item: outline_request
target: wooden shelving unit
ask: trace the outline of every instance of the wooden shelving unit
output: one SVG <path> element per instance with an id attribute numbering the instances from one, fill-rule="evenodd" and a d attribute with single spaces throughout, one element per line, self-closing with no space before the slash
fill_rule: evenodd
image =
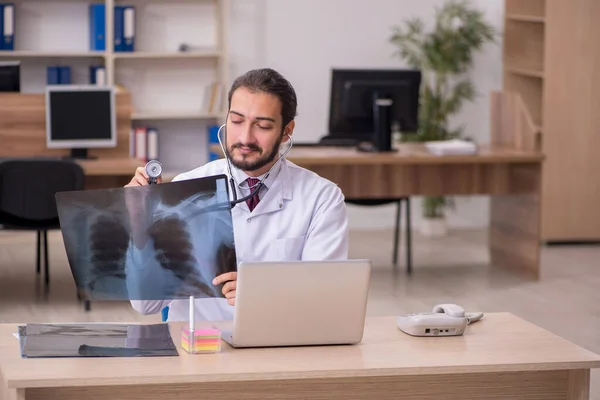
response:
<path id="1" fill-rule="evenodd" d="M 0 50 L 0 58 L 17 58 L 34 59 L 36 58 L 41 59 L 64 58 L 96 58 L 94 57 L 102 58 L 106 57 L 106 52 L 100 52 L 92 51 L 86 52 L 50 51 L 30 51 L 26 50 L 4 51 Z"/>
<path id="2" fill-rule="evenodd" d="M 225 93 L 220 96 L 220 105 L 210 113 L 206 104 L 211 85 L 219 83 L 223 91 L 229 86 L 229 61 L 228 38 L 230 11 L 230 0 L 90 0 L 86 1 L 38 0 L 16 0 L 15 5 L 15 51 L 0 51 L 0 60 L 21 60 L 22 93 L 43 93 L 46 85 L 46 67 L 50 65 L 70 65 L 72 69 L 72 84 L 89 84 L 89 66 L 104 65 L 106 69 L 106 84 L 120 86 L 132 94 L 132 128 L 142 125 L 155 127 L 160 131 L 159 156 L 166 169 L 182 171 L 196 167 L 207 161 L 208 153 L 207 127 L 224 121 Z M 136 52 L 114 52 L 114 6 L 125 4 L 135 6 L 135 28 Z M 89 4 L 104 2 L 106 9 L 106 51 L 89 51 Z M 189 45 L 189 51 L 180 51 L 180 45 Z"/>
<path id="3" fill-rule="evenodd" d="M 198 52 L 200 51 L 180 52 L 165 53 L 155 52 L 144 52 L 122 53 L 116 53 L 112 55 L 116 59 L 144 59 L 148 60 L 157 59 L 208 59 L 213 58 L 218 59 L 223 56 L 222 52 L 216 50 L 212 51 L 206 51 Z"/>
<path id="4" fill-rule="evenodd" d="M 593 0 L 505 0 L 504 54 L 504 91 L 518 93 L 537 130 L 539 147 L 546 157 L 544 165 L 542 188 L 542 212 L 541 219 L 542 239 L 546 242 L 575 242 L 600 241 L 600 209 L 597 205 L 600 194 L 599 180 L 600 160 L 597 151 L 600 147 L 600 114 L 597 109 L 600 102 L 600 76 L 596 72 L 600 67 L 600 46 L 596 43 L 600 33 L 597 17 L 600 13 L 600 2 Z"/>
<path id="5" fill-rule="evenodd" d="M 166 121 L 171 120 L 211 120 L 222 119 L 225 117 L 225 113 L 191 113 L 187 114 L 183 113 L 139 113 L 134 113 L 131 117 L 132 120 L 137 121 L 145 121 L 162 120 Z"/>

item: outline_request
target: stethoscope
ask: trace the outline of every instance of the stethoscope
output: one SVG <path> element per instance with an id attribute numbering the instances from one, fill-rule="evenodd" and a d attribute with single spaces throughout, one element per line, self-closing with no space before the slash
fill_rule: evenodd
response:
<path id="1" fill-rule="evenodd" d="M 293 140 L 291 135 L 287 134 L 290 143 L 287 149 L 281 154 L 277 160 L 260 181 L 260 182 L 248 188 L 253 189 L 250 194 L 239 199 L 237 197 L 237 193 L 236 186 L 242 188 L 234 179 L 231 168 L 231 164 L 224 147 L 221 137 L 221 131 L 227 126 L 224 123 L 219 129 L 217 133 L 217 137 L 224 156 L 226 158 L 227 166 L 230 178 L 229 181 L 233 195 L 233 199 L 231 202 L 231 209 L 237 204 L 241 203 L 251 198 L 257 194 L 270 174 L 272 169 L 286 156 L 293 146 Z"/>

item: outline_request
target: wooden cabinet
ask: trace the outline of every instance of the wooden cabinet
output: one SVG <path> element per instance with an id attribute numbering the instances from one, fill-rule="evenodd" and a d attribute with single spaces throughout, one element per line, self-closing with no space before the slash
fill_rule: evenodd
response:
<path id="1" fill-rule="evenodd" d="M 546 157 L 543 168 L 542 193 L 541 238 L 546 242 L 559 242 L 600 241 L 600 22 L 600 2 L 596 0 L 505 0 L 504 52 L 504 91 L 518 92 L 538 129 L 540 149 Z"/>

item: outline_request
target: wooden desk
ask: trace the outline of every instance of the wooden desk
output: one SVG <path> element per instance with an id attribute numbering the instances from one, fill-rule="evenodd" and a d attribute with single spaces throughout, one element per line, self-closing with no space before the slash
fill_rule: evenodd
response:
<path id="1" fill-rule="evenodd" d="M 407 398 L 414 399 L 589 399 L 590 368 L 600 368 L 600 356 L 592 353 L 510 314 L 487 314 L 482 320 L 470 326 L 463 337 L 416 338 L 406 335 L 396 328 L 394 317 L 367 318 L 363 342 L 355 346 L 338 346 L 250 349 L 233 349 L 225 344 L 222 353 L 191 356 L 180 350 L 180 357 L 153 358 L 25 359 L 20 358 L 18 341 L 12 335 L 17 325 L 0 325 L 0 371 L 5 399 L 65 399 L 143 399 L 152 398 L 203 399 L 389 399 Z M 178 339 L 180 324 L 172 326 L 173 335 Z"/>
<path id="2" fill-rule="evenodd" d="M 45 94 L 2 93 L 0 99 L 0 158 L 43 157 L 61 157 L 69 155 L 70 149 L 48 149 L 46 142 L 46 115 Z M 90 155 L 99 159 L 80 162 L 84 169 L 86 177 L 85 187 L 91 189 L 121 187 L 130 181 L 135 172 L 136 167 L 144 164 L 129 157 L 130 148 L 131 114 L 132 110 L 131 95 L 124 91 L 118 91 L 116 95 L 116 147 L 108 148 L 94 148 L 88 150 Z"/>
<path id="3" fill-rule="evenodd" d="M 309 169 L 339 185 L 346 197 L 356 199 L 394 198 L 413 195 L 467 195 L 486 194 L 497 195 L 534 193 L 535 189 L 530 186 L 533 182 L 515 182 L 515 175 L 529 173 L 530 178 L 539 173 L 539 168 L 543 159 L 541 154 L 529 151 L 521 151 L 499 147 L 481 148 L 478 154 L 465 156 L 439 156 L 429 153 L 422 144 L 405 144 L 397 146 L 399 151 L 393 153 L 363 153 L 351 148 L 319 147 L 299 147 L 291 150 L 286 158 L 292 162 Z"/>
<path id="4" fill-rule="evenodd" d="M 422 144 L 402 144 L 395 153 L 362 153 L 353 148 L 317 147 L 295 147 L 289 152 L 287 159 L 300 166 L 304 167 L 337 184 L 348 199 L 398 198 L 406 196 L 492 195 L 489 243 L 491 261 L 494 266 L 509 268 L 536 279 L 539 278 L 540 229 L 539 225 L 541 182 L 543 155 L 537 151 L 511 148 L 505 145 L 495 145 L 480 148 L 477 154 L 465 156 L 439 156 L 429 153 Z M 220 148 L 216 146 L 211 150 L 222 155 Z"/>
<path id="5" fill-rule="evenodd" d="M 136 159 L 127 157 L 119 158 L 101 158 L 90 160 L 85 160 L 77 161 L 83 168 L 85 176 L 85 189 L 101 189 L 122 187 L 130 181 L 134 175 L 137 167 L 144 166 L 145 163 Z"/>
<path id="6" fill-rule="evenodd" d="M 129 177 L 129 180 L 134 176 L 136 168 L 145 165 L 145 163 L 136 159 L 127 157 L 128 158 L 106 158 L 87 160 L 78 160 L 77 163 L 82 166 L 86 177 L 106 177 L 125 176 Z"/>

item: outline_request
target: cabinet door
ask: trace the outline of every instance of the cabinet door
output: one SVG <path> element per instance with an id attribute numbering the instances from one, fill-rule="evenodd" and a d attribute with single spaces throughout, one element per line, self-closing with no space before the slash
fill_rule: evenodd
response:
<path id="1" fill-rule="evenodd" d="M 542 236 L 545 241 L 575 241 L 600 240 L 600 46 L 598 42 L 600 35 L 600 24 L 598 20 L 600 13 L 600 0 L 546 0 L 543 106 L 543 150 L 546 156 L 543 172 Z"/>

